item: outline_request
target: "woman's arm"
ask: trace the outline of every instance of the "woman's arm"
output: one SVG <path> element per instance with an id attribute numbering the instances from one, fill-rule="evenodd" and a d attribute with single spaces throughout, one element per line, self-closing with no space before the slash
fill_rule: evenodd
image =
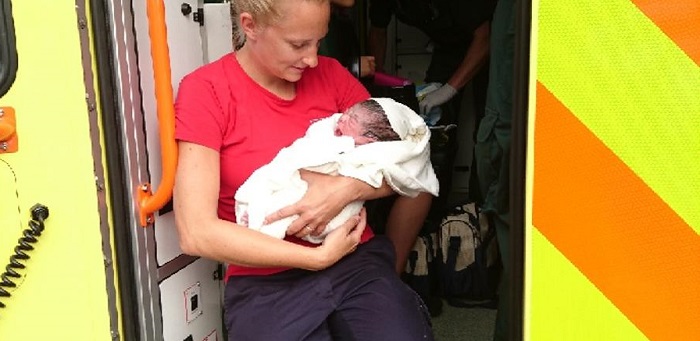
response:
<path id="1" fill-rule="evenodd" d="M 323 231 L 330 220 L 338 214 L 348 203 L 359 200 L 369 200 L 387 196 L 394 193 L 392 188 L 384 182 L 381 187 L 375 188 L 360 180 L 349 177 L 329 175 L 304 170 L 300 170 L 301 176 L 308 184 L 308 188 L 302 199 L 271 214 L 266 218 L 265 224 L 294 215 L 300 215 L 287 229 L 287 233 L 292 235 L 297 233 L 307 226 L 314 230 L 313 235 L 317 235 Z"/>
<path id="2" fill-rule="evenodd" d="M 463 60 L 457 69 L 450 78 L 447 83 L 451 85 L 455 89 L 460 89 L 466 85 L 476 74 L 488 59 L 489 51 L 490 21 L 486 21 L 474 30 L 472 41 Z"/>
<path id="3" fill-rule="evenodd" d="M 463 60 L 447 82 L 438 89 L 427 94 L 419 103 L 421 113 L 428 113 L 435 107 L 442 105 L 454 97 L 459 91 L 463 87 L 474 77 L 487 60 L 489 52 L 489 38 L 490 30 L 489 21 L 485 21 L 474 31 L 472 41 Z"/>
<path id="4" fill-rule="evenodd" d="M 319 248 L 310 248 L 274 238 L 239 225 L 218 218 L 217 212 L 220 177 L 219 153 L 213 149 L 192 143 L 179 142 L 178 166 L 174 191 L 174 212 L 182 250 L 187 254 L 205 257 L 232 264 L 257 267 L 289 267 L 318 270 L 328 267 L 355 248 L 365 227 L 365 215 L 351 219 L 335 232 Z"/>

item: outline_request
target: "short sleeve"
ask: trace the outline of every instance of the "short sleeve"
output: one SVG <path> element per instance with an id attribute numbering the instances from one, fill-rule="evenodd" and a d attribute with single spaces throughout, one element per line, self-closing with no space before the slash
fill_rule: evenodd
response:
<path id="1" fill-rule="evenodd" d="M 181 80 L 175 104 L 175 136 L 177 140 L 195 143 L 220 151 L 228 120 L 224 109 L 218 97 L 214 85 L 192 73 Z"/>
<path id="2" fill-rule="evenodd" d="M 326 79 L 324 80 L 324 84 L 333 84 L 336 91 L 335 95 L 337 106 L 340 112 L 344 111 L 351 106 L 370 97 L 369 93 L 359 80 L 356 78 L 335 59 L 323 57 L 325 63 L 329 63 L 323 67 L 328 70 L 326 74 Z"/>

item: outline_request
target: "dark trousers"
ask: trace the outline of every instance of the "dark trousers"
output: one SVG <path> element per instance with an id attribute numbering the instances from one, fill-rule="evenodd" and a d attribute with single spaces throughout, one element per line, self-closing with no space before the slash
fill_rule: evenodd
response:
<path id="1" fill-rule="evenodd" d="M 376 236 L 370 241 L 359 246 L 357 250 L 326 270 L 316 272 L 296 269 L 268 276 L 232 276 L 226 285 L 225 302 L 225 320 L 230 340 L 240 341 L 257 340 L 386 340 L 390 341 L 433 340 L 430 318 L 421 298 L 400 280 L 394 271 L 394 249 L 390 241 L 384 236 Z"/>
<path id="2" fill-rule="evenodd" d="M 510 209 L 509 205 L 511 132 L 511 121 L 513 109 L 513 90 L 516 9 L 514 0 L 499 0 L 493 16 L 490 39 L 491 57 L 489 85 L 487 95 L 485 116 L 480 124 L 477 136 L 476 152 L 479 180 L 484 201 L 483 206 L 484 212 L 492 217 L 496 230 L 503 268 L 501 279 L 498 310 L 493 340 L 511 340 L 509 333 L 511 323 L 510 298 L 512 271 L 510 249 Z"/>

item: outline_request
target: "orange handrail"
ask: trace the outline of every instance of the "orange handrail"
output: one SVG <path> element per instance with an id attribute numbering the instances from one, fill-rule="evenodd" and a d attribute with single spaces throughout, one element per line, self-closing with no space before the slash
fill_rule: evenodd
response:
<path id="1" fill-rule="evenodd" d="M 165 12 L 163 0 L 147 0 L 147 15 L 149 23 L 149 34 L 151 46 L 151 53 L 154 75 L 155 92 L 160 136 L 162 172 L 161 182 L 155 193 L 151 194 L 151 185 L 147 183 L 141 185 L 137 190 L 137 196 L 139 208 L 139 218 L 141 226 L 145 227 L 154 221 L 153 213 L 163 207 L 171 198 L 173 189 L 177 162 L 177 146 L 174 136 L 175 125 L 173 92 L 171 78 L 171 71 L 165 19 Z"/>

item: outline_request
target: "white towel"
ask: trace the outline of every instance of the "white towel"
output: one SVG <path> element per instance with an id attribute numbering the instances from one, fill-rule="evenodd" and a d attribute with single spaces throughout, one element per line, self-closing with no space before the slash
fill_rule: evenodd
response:
<path id="1" fill-rule="evenodd" d="M 305 169 L 325 174 L 349 176 L 363 181 L 378 189 L 384 180 L 400 195 L 414 197 L 423 191 L 438 196 L 439 185 L 430 160 L 430 150 L 429 146 L 430 132 L 423 119 L 408 107 L 391 99 L 374 98 L 384 109 L 392 126 L 402 139 L 401 141 L 376 142 L 358 146 L 354 146 L 353 138 L 346 136 L 335 136 L 334 132 L 338 119 L 343 114 L 335 114 L 312 124 L 304 137 L 298 139 L 290 146 L 282 149 L 270 163 L 255 171 L 236 193 L 235 198 L 236 202 L 235 211 L 238 223 L 278 238 L 283 238 L 289 225 L 297 216 L 290 217 L 265 225 L 261 224 L 266 216 L 301 199 L 306 191 L 308 185 L 300 178 L 299 169 Z M 319 236 L 308 236 L 303 239 L 320 244 L 325 236 L 360 211 L 364 202 L 356 201 L 347 206 L 335 217 L 329 223 L 325 231 Z"/>

